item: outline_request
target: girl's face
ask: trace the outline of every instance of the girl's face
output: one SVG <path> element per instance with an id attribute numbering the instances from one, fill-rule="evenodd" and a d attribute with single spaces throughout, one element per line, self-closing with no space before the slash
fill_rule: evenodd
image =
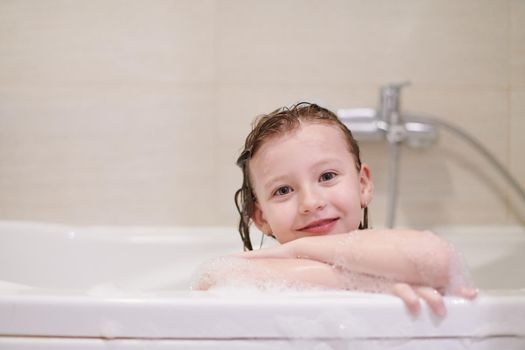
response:
<path id="1" fill-rule="evenodd" d="M 334 234 L 349 232 L 358 228 L 361 216 L 361 208 L 367 206 L 372 198 L 372 185 L 369 168 L 363 163 L 360 172 L 356 170 L 355 160 L 350 152 L 343 134 L 336 126 L 325 123 L 302 122 L 299 128 L 270 139 L 264 143 L 249 162 L 250 177 L 257 200 L 253 220 L 257 227 L 265 234 L 273 234 L 281 244 L 305 236 Z"/>

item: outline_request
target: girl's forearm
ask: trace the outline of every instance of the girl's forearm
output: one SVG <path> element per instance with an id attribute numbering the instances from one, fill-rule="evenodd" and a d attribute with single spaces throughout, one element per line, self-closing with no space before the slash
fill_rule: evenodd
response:
<path id="1" fill-rule="evenodd" d="M 307 259 L 280 259 L 276 258 L 254 259 L 249 260 L 229 257 L 223 257 L 214 260 L 203 266 L 193 284 L 192 288 L 198 290 L 205 290 L 215 287 L 225 286 L 234 287 L 250 286 L 262 289 L 287 287 L 300 288 L 317 288 L 341 290 L 355 290 L 371 292 L 393 293 L 392 282 L 369 275 L 356 273 L 318 261 Z"/>
<path id="2" fill-rule="evenodd" d="M 291 255 L 320 261 L 347 269 L 353 272 L 368 274 L 416 285 L 425 285 L 437 288 L 447 287 L 449 279 L 449 268 L 450 260 L 455 258 L 448 242 L 428 231 L 400 230 L 359 230 L 346 234 L 342 234 L 301 238 L 288 243 Z"/>
<path id="3" fill-rule="evenodd" d="M 274 258 L 249 260 L 232 257 L 223 257 L 214 260 L 202 266 L 196 279 L 193 283 L 193 289 L 204 290 L 222 285 L 235 286 L 249 285 L 265 289 L 270 287 L 311 286 L 333 289 L 345 289 L 348 284 L 342 269 L 336 268 L 325 263 L 308 259 L 278 259 Z"/>

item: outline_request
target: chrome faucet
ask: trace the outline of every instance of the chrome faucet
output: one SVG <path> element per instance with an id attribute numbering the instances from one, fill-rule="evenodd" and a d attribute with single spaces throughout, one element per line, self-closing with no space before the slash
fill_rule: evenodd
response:
<path id="1" fill-rule="evenodd" d="M 436 126 L 432 123 L 422 120 L 418 120 L 413 116 L 409 116 L 401 112 L 401 91 L 403 87 L 410 85 L 409 81 L 397 84 L 391 84 L 381 87 L 380 92 L 379 105 L 377 109 L 365 108 L 339 109 L 337 114 L 341 121 L 347 125 L 358 141 L 382 140 L 385 139 L 390 143 L 396 143 L 405 142 L 409 145 L 416 148 L 425 148 L 430 146 L 436 141 L 438 134 Z"/>
<path id="2" fill-rule="evenodd" d="M 410 85 L 409 81 L 402 83 L 392 83 L 381 87 L 378 109 L 366 108 L 341 109 L 336 112 L 340 120 L 347 126 L 358 141 L 371 141 L 386 140 L 389 146 L 389 161 L 388 206 L 386 226 L 390 228 L 394 227 L 397 206 L 400 147 L 402 143 L 417 148 L 429 148 L 438 138 L 438 128 L 443 128 L 455 134 L 471 145 L 487 159 L 502 175 L 525 203 L 525 191 L 504 166 L 474 137 L 459 127 L 435 117 L 411 114 L 401 111 L 401 92 L 403 87 Z"/>

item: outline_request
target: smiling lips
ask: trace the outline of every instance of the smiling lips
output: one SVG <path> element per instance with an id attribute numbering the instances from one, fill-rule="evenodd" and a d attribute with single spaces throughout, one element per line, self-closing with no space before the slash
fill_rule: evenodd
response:
<path id="1" fill-rule="evenodd" d="M 299 231 L 301 231 L 316 234 L 325 234 L 330 232 L 335 225 L 339 219 L 340 218 L 331 218 L 327 219 L 324 219 L 315 221 L 299 229 Z"/>

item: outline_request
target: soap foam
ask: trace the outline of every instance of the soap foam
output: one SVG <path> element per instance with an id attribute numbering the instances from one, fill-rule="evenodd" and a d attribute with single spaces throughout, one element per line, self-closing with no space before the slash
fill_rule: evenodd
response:
<path id="1" fill-rule="evenodd" d="M 342 272 L 344 288 L 348 290 L 360 291 L 372 293 L 382 293 L 391 294 L 394 281 L 384 277 L 361 273 L 356 272 L 351 270 L 353 264 L 359 263 L 363 258 L 363 254 L 360 250 L 353 251 L 351 261 L 347 256 L 348 251 L 352 245 L 361 245 L 360 241 L 363 239 L 361 235 L 348 234 L 343 236 L 336 248 L 334 259 L 334 268 L 338 269 Z"/>
<path id="2" fill-rule="evenodd" d="M 196 290 L 211 290 L 216 293 L 229 293 L 241 291 L 243 294 L 247 292 L 281 293 L 286 292 L 309 291 L 322 291 L 331 289 L 305 283 L 291 282 L 274 276 L 269 270 L 263 267 L 255 260 L 233 257 L 221 257 L 205 262 L 195 273 L 191 285 L 191 289 Z"/>
<path id="3" fill-rule="evenodd" d="M 453 295 L 457 294 L 460 288 L 464 287 L 473 289 L 474 285 L 472 277 L 463 255 L 450 243 L 448 243 L 449 247 L 449 283 L 445 291 L 445 295 Z"/>
<path id="4" fill-rule="evenodd" d="M 420 277 L 424 285 L 432 285 L 432 278 L 438 274 L 439 264 L 434 263 L 439 259 L 435 246 L 441 246 L 446 253 L 448 265 L 448 282 L 446 287 L 442 291 L 445 295 L 456 294 L 461 287 L 473 288 L 473 283 L 468 269 L 463 257 L 457 249 L 449 242 L 443 239 L 430 231 L 424 231 L 420 234 L 425 236 L 426 244 L 419 246 L 417 250 L 408 248 L 408 241 L 400 247 L 400 253 L 406 255 L 409 259 L 413 261 Z"/>
<path id="5" fill-rule="evenodd" d="M 344 283 L 345 289 L 350 290 L 360 291 L 372 293 L 376 293 L 391 294 L 394 282 L 386 278 L 367 274 L 353 272 L 346 269 L 343 274 L 344 276 Z"/>

